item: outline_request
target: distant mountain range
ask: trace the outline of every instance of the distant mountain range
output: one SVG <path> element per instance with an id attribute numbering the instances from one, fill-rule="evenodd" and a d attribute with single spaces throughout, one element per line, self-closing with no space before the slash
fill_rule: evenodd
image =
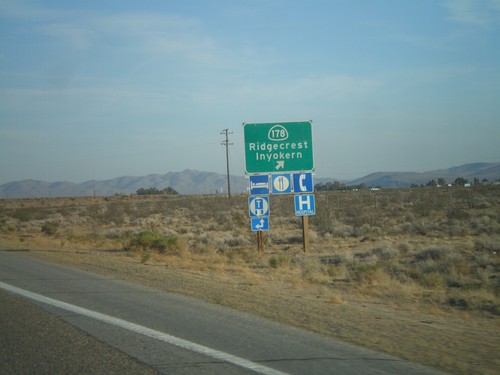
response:
<path id="1" fill-rule="evenodd" d="M 181 194 L 208 194 L 227 193 L 227 182 L 226 175 L 215 173 L 191 170 L 187 169 L 181 172 L 170 172 L 163 175 L 155 174 L 139 177 L 124 176 L 108 180 L 96 181 L 89 181 L 81 183 L 63 182 L 50 182 L 35 180 L 27 180 L 7 183 L 0 186 L 0 199 L 46 197 L 97 196 L 109 196 L 117 194 L 132 194 L 141 188 L 156 188 L 161 190 L 167 187 L 172 187 Z M 381 172 L 373 173 L 361 178 L 350 181 L 342 181 L 347 185 L 356 185 L 379 186 L 387 188 L 404 188 L 414 184 L 424 184 L 433 179 L 443 178 L 450 184 L 458 177 L 463 177 L 472 182 L 475 177 L 481 180 L 486 179 L 493 181 L 500 179 L 500 163 L 473 163 L 451 168 L 420 173 L 414 172 Z M 231 193 L 239 193 L 246 192 L 248 181 L 244 176 L 230 176 Z M 322 182 L 335 181 L 335 178 L 316 178 L 314 182 Z"/>
<path id="2" fill-rule="evenodd" d="M 461 177 L 466 179 L 472 183 L 475 177 L 481 181 L 485 179 L 492 181 L 500 179 L 500 163 L 471 163 L 451 168 L 419 173 L 415 172 L 381 172 L 373 173 L 361 178 L 349 182 L 348 185 L 357 185 L 364 184 L 368 186 L 378 186 L 386 188 L 403 188 L 411 186 L 413 184 L 425 184 L 432 180 L 436 181 L 441 177 L 448 183 L 453 183 L 457 177 Z"/>
<path id="3" fill-rule="evenodd" d="M 227 175 L 186 169 L 181 172 L 170 172 L 164 175 L 154 174 L 139 177 L 125 176 L 107 180 L 98 181 L 94 180 L 81 183 L 63 182 L 50 182 L 35 180 L 26 180 L 0 185 L 0 198 L 23 198 L 46 197 L 97 196 L 111 196 L 117 194 L 132 194 L 141 188 L 155 188 L 162 190 L 167 187 L 171 187 L 181 194 L 214 194 L 227 192 Z M 230 176 L 231 193 L 239 193 L 246 191 L 247 181 L 243 176 Z"/>

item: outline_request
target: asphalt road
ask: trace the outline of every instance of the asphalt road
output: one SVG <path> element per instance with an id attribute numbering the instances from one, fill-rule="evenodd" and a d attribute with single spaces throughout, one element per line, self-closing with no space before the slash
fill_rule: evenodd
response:
<path id="1" fill-rule="evenodd" d="M 158 374 L 155 370 L 131 358 L 122 352 L 104 343 L 74 327 L 29 301 L 25 299 L 0 290 L 0 374 L 8 375 L 37 374 L 93 374 L 98 375 L 131 373 L 136 374 Z"/>
<path id="2" fill-rule="evenodd" d="M 157 372 L 163 374 L 345 374 L 439 374 L 440 372 L 380 353 L 340 342 L 223 307 L 109 278 L 37 260 L 18 252 L 0 251 L 0 374 L 145 374 Z"/>

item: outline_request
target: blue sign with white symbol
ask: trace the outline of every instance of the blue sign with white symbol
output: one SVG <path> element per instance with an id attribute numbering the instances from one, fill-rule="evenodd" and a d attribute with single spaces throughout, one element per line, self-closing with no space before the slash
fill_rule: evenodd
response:
<path id="1" fill-rule="evenodd" d="M 272 193 L 275 194 L 284 194 L 291 193 L 292 191 L 292 187 L 291 174 L 273 174 L 271 180 L 272 178 Z"/>
<path id="2" fill-rule="evenodd" d="M 315 215 L 315 198 L 313 194 L 307 194 L 303 195 L 294 195 L 295 209 L 295 216 L 310 216 Z"/>
<path id="3" fill-rule="evenodd" d="M 269 218 L 267 217 L 263 217 L 259 218 L 251 218 L 251 225 L 252 231 L 260 231 L 269 230 Z"/>
<path id="4" fill-rule="evenodd" d="M 293 189 L 296 194 L 307 193 L 312 193 L 314 190 L 313 180 L 313 176 L 312 173 L 297 173 L 293 174 Z"/>
<path id="5" fill-rule="evenodd" d="M 269 204 L 269 196 L 252 196 L 248 198 L 249 214 L 250 217 L 262 217 L 269 216 L 270 209 Z"/>
<path id="6" fill-rule="evenodd" d="M 270 193 L 269 180 L 269 175 L 252 175 L 249 177 L 250 181 L 250 194 L 253 195 L 267 195 Z"/>

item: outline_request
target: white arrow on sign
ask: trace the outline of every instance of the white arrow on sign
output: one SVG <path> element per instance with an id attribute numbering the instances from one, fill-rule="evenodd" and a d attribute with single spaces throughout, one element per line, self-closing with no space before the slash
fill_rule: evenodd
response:
<path id="1" fill-rule="evenodd" d="M 254 227 L 259 230 L 263 228 L 265 223 L 264 219 L 261 219 L 259 224 L 258 224 Z"/>
<path id="2" fill-rule="evenodd" d="M 284 169 L 284 163 L 286 162 L 282 161 L 277 161 L 277 164 L 275 168 L 276 170 L 283 169 Z"/>

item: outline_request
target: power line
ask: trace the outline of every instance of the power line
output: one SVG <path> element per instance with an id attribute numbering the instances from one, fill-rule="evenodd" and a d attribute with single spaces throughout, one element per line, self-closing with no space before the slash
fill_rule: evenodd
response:
<path id="1" fill-rule="evenodd" d="M 225 136 L 225 140 L 224 140 L 220 143 L 226 147 L 226 155 L 227 175 L 228 195 L 229 200 L 231 196 L 230 183 L 229 161 L 229 145 L 233 145 L 233 143 L 229 143 L 229 134 L 233 134 L 234 133 L 228 130 L 230 129 L 224 129 L 220 134 Z"/>

